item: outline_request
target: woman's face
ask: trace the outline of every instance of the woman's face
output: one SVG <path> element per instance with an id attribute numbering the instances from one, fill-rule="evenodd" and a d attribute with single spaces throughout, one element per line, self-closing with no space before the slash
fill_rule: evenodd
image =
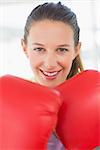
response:
<path id="1" fill-rule="evenodd" d="M 40 84 L 49 87 L 54 87 L 60 84 L 66 80 L 66 78 L 70 71 L 72 64 L 73 60 L 79 52 L 79 44 L 76 48 L 74 45 L 74 38 L 73 33 L 74 35 L 72 28 L 68 25 L 62 22 L 58 21 L 43 20 L 43 21 L 34 22 L 29 32 L 29 34 L 27 38 L 27 44 L 25 44 L 22 40 L 22 44 L 24 51 L 29 59 L 32 70 L 35 76 L 35 80 Z"/>

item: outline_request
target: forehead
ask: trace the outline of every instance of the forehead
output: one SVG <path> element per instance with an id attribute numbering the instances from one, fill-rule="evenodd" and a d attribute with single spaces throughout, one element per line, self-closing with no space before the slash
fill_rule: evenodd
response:
<path id="1" fill-rule="evenodd" d="M 31 26 L 29 33 L 29 38 L 32 38 L 34 40 L 40 40 L 38 39 L 42 40 L 44 39 L 50 41 L 55 40 L 57 41 L 58 39 L 58 42 L 63 40 L 64 41 L 68 40 L 67 41 L 73 40 L 73 36 L 74 34 L 72 29 L 70 25 L 67 24 L 60 21 L 44 20 L 41 21 L 32 22 L 34 23 Z"/>
<path id="2" fill-rule="evenodd" d="M 32 29 L 33 30 L 37 30 L 35 29 L 41 30 L 41 29 L 46 31 L 48 30 L 52 31 L 50 30 L 53 30 L 57 31 L 58 28 L 58 30 L 63 32 L 63 30 L 69 32 L 67 31 L 72 32 L 73 32 L 71 25 L 68 24 L 61 21 L 57 21 L 46 19 L 38 21 L 33 21 L 32 25 L 31 23 L 30 33 Z"/>

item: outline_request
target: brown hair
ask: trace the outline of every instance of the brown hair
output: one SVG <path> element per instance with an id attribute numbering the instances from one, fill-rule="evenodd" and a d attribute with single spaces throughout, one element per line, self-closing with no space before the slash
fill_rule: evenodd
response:
<path id="1" fill-rule="evenodd" d="M 83 69 L 84 71 L 81 59 L 79 54 L 73 61 L 71 69 L 67 77 L 67 79 L 68 79 L 75 75 L 76 74 L 80 73 Z"/>

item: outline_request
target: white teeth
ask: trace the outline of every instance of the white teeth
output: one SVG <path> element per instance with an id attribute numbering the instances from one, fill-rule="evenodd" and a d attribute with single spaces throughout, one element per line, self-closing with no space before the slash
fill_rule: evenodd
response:
<path id="1" fill-rule="evenodd" d="M 57 75 L 58 72 L 48 73 L 50 72 L 44 72 L 43 71 L 44 75 L 51 76 Z"/>

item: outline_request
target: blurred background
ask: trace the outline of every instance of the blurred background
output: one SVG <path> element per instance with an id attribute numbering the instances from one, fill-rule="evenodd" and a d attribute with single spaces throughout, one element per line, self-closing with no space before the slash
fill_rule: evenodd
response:
<path id="1" fill-rule="evenodd" d="M 43 3 L 46 2 L 58 2 L 58 0 L 25 0 L 27 1 L 21 0 L 0 0 L 0 76 L 6 74 L 10 74 L 26 78 L 30 78 L 32 76 L 32 72 L 30 68 L 29 63 L 23 52 L 20 41 L 23 36 L 23 32 L 26 20 L 32 9 L 38 5 Z M 100 72 L 100 0 L 61 0 L 61 2 L 69 7 L 76 13 L 81 32 L 80 35 L 80 41 L 82 42 L 81 55 L 83 63 L 84 69 L 92 69 L 99 70 Z"/>

